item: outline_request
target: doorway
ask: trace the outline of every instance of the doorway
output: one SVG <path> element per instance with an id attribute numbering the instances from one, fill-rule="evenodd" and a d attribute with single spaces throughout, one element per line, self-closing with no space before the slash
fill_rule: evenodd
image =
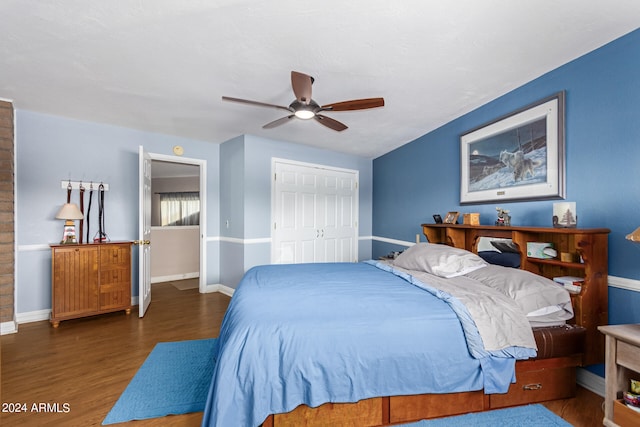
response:
<path id="1" fill-rule="evenodd" d="M 206 160 L 193 159 L 149 153 L 151 160 L 151 239 L 152 245 L 150 267 L 150 277 L 151 283 L 192 279 L 197 281 L 198 290 L 203 294 L 206 290 L 206 249 L 205 245 L 206 227 Z M 176 216 L 175 205 L 183 213 Z"/>

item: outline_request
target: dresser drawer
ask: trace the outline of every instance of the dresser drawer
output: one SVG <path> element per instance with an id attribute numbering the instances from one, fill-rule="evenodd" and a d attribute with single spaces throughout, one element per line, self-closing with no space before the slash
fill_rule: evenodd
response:
<path id="1" fill-rule="evenodd" d="M 100 264 L 102 269 L 123 268 L 130 268 L 131 262 L 131 258 L 130 254 L 131 250 L 129 244 L 111 244 L 105 245 L 100 249 Z"/>
<path id="2" fill-rule="evenodd" d="M 562 368 L 544 368 L 540 370 L 535 370 L 520 372 L 516 372 L 516 376 L 517 382 L 511 385 L 507 394 L 494 394 L 490 395 L 490 408 L 498 408 L 565 398 L 570 397 L 575 395 L 576 387 L 576 371 L 574 367 L 564 367 Z"/>
<path id="3" fill-rule="evenodd" d="M 112 268 L 100 272 L 100 286 L 102 287 L 110 285 L 112 286 L 122 284 L 125 286 L 129 286 L 131 282 L 131 273 L 130 268 Z"/>
<path id="4" fill-rule="evenodd" d="M 630 369 L 636 372 L 640 372 L 640 358 L 638 354 L 638 347 L 627 343 L 623 341 L 617 341 L 617 352 L 616 363 L 620 365 Z"/>
<path id="5" fill-rule="evenodd" d="M 101 286 L 100 291 L 100 310 L 109 310 L 120 307 L 130 306 L 131 302 L 131 295 L 130 286 L 128 283 L 127 286 L 115 286 L 111 285 L 105 286 Z"/>
<path id="6" fill-rule="evenodd" d="M 627 407 L 622 401 L 616 400 L 613 406 L 613 421 L 620 427 L 632 427 L 640 425 L 640 413 L 635 411 L 632 409 Z"/>
<path id="7" fill-rule="evenodd" d="M 461 393 L 432 394 L 397 396 L 391 396 L 389 404 L 390 416 L 390 422 L 394 423 L 411 421 L 429 418 L 433 418 L 472 412 L 479 412 L 484 410 L 484 395 L 482 391 L 473 391 Z"/>

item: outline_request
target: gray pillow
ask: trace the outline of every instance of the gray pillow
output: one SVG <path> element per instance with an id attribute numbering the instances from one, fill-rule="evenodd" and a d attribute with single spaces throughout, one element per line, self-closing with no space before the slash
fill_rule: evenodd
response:
<path id="1" fill-rule="evenodd" d="M 471 272 L 465 276 L 479 281 L 488 286 L 514 299 L 528 317 L 541 319 L 547 315 L 553 314 L 553 320 L 567 320 L 573 318 L 573 310 L 569 293 L 561 286 L 551 280 L 528 271 L 494 265 L 491 265 L 484 269 Z"/>
<path id="2" fill-rule="evenodd" d="M 419 243 L 406 250 L 393 261 L 393 265 L 409 270 L 422 271 L 441 277 L 448 278 L 459 276 L 487 266 L 486 262 L 477 255 L 471 252 L 441 244 Z"/>

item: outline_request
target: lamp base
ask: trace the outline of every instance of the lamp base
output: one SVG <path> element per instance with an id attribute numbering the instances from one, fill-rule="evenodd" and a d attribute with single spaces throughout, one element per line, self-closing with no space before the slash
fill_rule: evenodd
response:
<path id="1" fill-rule="evenodd" d="M 65 223 L 61 244 L 77 244 L 75 222 L 71 220 L 66 220 Z"/>

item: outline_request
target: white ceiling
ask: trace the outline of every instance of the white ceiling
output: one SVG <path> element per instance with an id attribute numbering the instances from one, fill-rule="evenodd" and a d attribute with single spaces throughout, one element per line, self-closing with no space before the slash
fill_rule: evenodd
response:
<path id="1" fill-rule="evenodd" d="M 329 0 L 310 2 L 295 0 L 262 1 L 258 0 L 1 0 L 0 5 L 0 97 L 14 102 L 15 108 L 221 143 L 238 135 L 249 134 L 310 145 L 373 158 L 390 151 L 503 94 L 640 26 L 640 0 L 465 0 L 449 1 Z M 313 97 L 320 105 L 359 98 L 385 97 L 385 107 L 364 111 L 325 113 L 350 127 L 339 133 L 312 121 L 295 120 L 269 131 L 260 127 L 284 115 L 283 111 L 221 101 L 223 95 L 287 106 L 294 98 L 289 81 L 292 69 L 314 76 Z"/>
<path id="2" fill-rule="evenodd" d="M 153 160 L 151 169 L 152 173 L 152 178 L 181 178 L 199 176 L 200 170 L 199 166 L 191 164 L 178 163 L 165 161 Z"/>

